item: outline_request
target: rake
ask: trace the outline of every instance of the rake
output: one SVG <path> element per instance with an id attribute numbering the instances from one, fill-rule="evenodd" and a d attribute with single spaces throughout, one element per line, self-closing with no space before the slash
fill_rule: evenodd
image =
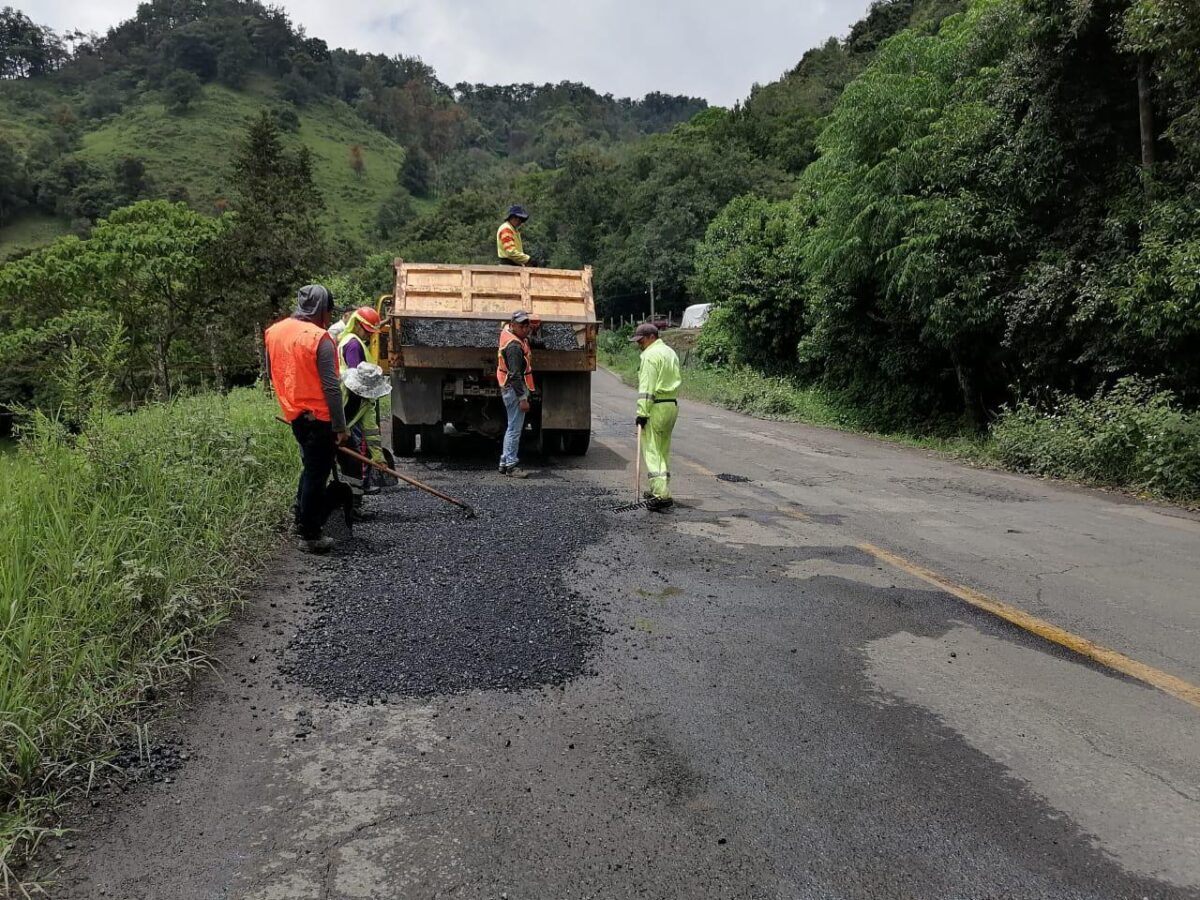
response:
<path id="1" fill-rule="evenodd" d="M 634 489 L 635 497 L 639 496 L 641 482 L 640 477 L 641 460 L 642 426 L 637 425 L 637 442 Z M 614 508 L 612 512 L 619 513 L 634 511 L 648 508 L 647 501 L 641 500 L 634 503 Z"/>
<path id="2" fill-rule="evenodd" d="M 356 452 L 345 446 L 338 446 L 338 452 L 385 473 L 416 488 L 464 510 L 468 519 L 477 519 L 477 512 L 472 506 L 443 493 L 423 483 L 405 475 L 385 465 Z M 283 418 L 276 416 L 276 420 L 284 424 L 290 424 Z"/>

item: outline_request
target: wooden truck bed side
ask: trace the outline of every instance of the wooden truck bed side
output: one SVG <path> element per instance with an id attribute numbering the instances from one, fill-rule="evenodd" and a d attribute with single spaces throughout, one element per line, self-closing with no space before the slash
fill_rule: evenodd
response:
<path id="1" fill-rule="evenodd" d="M 539 372 L 591 372 L 597 368 L 596 345 L 599 324 L 595 314 L 591 267 L 571 270 L 502 266 L 465 266 L 409 263 L 396 259 L 391 332 L 388 343 L 390 368 L 488 370 L 495 367 L 494 348 L 404 345 L 401 339 L 404 319 L 463 320 L 495 321 L 497 329 L 516 309 L 524 309 L 544 323 L 573 326 L 581 349 L 577 351 L 535 349 Z"/>
<path id="2" fill-rule="evenodd" d="M 405 263 L 397 258 L 393 313 L 395 317 L 414 316 L 437 318 L 474 318 L 506 320 L 515 309 L 524 309 L 541 321 L 586 324 L 597 324 L 592 285 L 592 269 L 570 270 L 505 266 L 465 266 Z"/>

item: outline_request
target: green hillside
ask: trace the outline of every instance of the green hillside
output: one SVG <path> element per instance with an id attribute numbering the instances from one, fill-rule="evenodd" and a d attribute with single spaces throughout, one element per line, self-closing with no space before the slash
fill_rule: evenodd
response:
<path id="1" fill-rule="evenodd" d="M 147 175 L 158 186 L 185 187 L 190 203 L 199 209 L 214 209 L 228 197 L 228 161 L 247 124 L 263 109 L 276 106 L 266 94 L 265 78 L 255 90 L 237 91 L 215 84 L 204 86 L 202 94 L 183 115 L 172 115 L 158 100 L 139 103 L 85 134 L 78 156 L 108 170 L 123 158 L 136 157 L 145 161 Z M 286 138 L 291 145 L 306 144 L 314 156 L 316 182 L 328 206 L 327 227 L 332 237 L 367 241 L 381 203 L 394 189 L 397 174 L 406 154 L 403 148 L 364 122 L 342 102 L 324 98 L 298 111 L 300 129 Z M 359 145 L 365 165 L 360 176 L 351 168 L 351 146 Z"/>
<path id="2" fill-rule="evenodd" d="M 480 187 L 507 195 L 513 180 L 532 167 L 552 169 L 581 142 L 617 149 L 685 122 L 707 106 L 704 100 L 653 93 L 640 100 L 614 98 L 577 83 L 447 86 L 419 58 L 337 49 L 295 27 L 283 10 L 252 0 L 151 0 L 103 36 L 59 35 L 10 7 L 0 8 L 0 260 L 67 231 L 82 235 L 115 210 L 145 199 L 183 200 L 199 212 L 212 213 L 233 202 L 230 165 L 251 121 L 265 109 L 273 113 L 290 149 L 306 145 L 325 206 L 320 217 L 323 232 L 341 249 L 370 250 L 391 239 L 397 227 L 444 195 Z"/>

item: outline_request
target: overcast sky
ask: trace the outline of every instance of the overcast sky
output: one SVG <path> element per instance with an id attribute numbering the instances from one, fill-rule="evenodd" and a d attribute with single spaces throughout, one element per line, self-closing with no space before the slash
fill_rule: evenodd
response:
<path id="1" fill-rule="evenodd" d="M 462 81 L 489 83 L 581 81 L 602 92 L 639 97 L 652 90 L 702 97 L 717 105 L 729 105 L 747 94 L 752 84 L 773 81 L 798 61 L 805 51 L 832 36 L 843 36 L 870 4 L 868 0 L 558 0 L 282 0 L 293 22 L 332 45 L 366 51 L 419 56 L 435 68 L 441 81 L 452 84 Z M 15 5 L 36 21 L 59 30 L 103 31 L 134 14 L 138 0 L 16 0 Z"/>

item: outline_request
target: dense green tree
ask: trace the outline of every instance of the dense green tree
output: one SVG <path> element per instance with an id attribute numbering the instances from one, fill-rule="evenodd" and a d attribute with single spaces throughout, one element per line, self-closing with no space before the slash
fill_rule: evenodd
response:
<path id="1" fill-rule="evenodd" d="M 97 223 L 88 240 L 64 237 L 49 247 L 0 268 L 0 292 L 8 299 L 0 321 L 4 332 L 47 334 L 77 333 L 82 327 L 92 328 L 98 315 L 121 324 L 129 346 L 126 390 L 136 394 L 147 387 L 158 397 L 166 397 L 181 383 L 196 382 L 187 372 L 176 374 L 173 366 L 192 357 L 198 327 L 207 317 L 226 314 L 214 301 L 213 268 L 218 248 L 234 220 L 206 217 L 180 204 L 146 200 L 119 211 Z M 25 362 L 26 383 L 31 390 L 55 362 L 54 355 L 46 355 L 40 368 Z M 142 385 L 143 373 L 149 373 L 149 384 Z"/>
<path id="2" fill-rule="evenodd" d="M 381 206 L 376 221 L 376 230 L 380 237 L 387 239 L 392 239 L 399 235 L 412 220 L 416 214 L 416 208 L 411 195 L 403 186 L 397 186 Z"/>
<path id="3" fill-rule="evenodd" d="M 809 224 L 805 205 L 745 196 L 730 202 L 709 227 L 696 253 L 696 273 L 691 286 L 702 300 L 716 304 L 724 321 L 728 339 L 724 362 L 746 362 L 766 368 L 779 368 L 782 361 L 793 358 L 805 328 L 806 288 L 804 280 L 796 275 L 802 267 L 801 237 Z"/>
<path id="4" fill-rule="evenodd" d="M 216 76 L 218 81 L 227 86 L 236 89 L 242 87 L 252 67 L 254 60 L 254 49 L 244 29 L 239 27 L 230 30 L 217 57 Z"/>
<path id="5" fill-rule="evenodd" d="M 8 223 L 15 212 L 27 205 L 30 187 L 26 171 L 26 164 L 22 154 L 9 142 L 0 137 L 0 226 Z"/>
<path id="6" fill-rule="evenodd" d="M 175 70 L 164 80 L 164 100 L 169 111 L 177 116 L 185 113 L 192 102 L 199 97 L 202 91 L 202 87 L 200 79 L 190 71 Z"/>
<path id="7" fill-rule="evenodd" d="M 117 161 L 114 166 L 114 180 L 116 188 L 122 199 L 121 205 L 126 205 L 148 196 L 153 190 L 153 185 L 147 173 L 145 163 L 142 159 L 135 157 L 126 157 Z"/>
<path id="8" fill-rule="evenodd" d="M 236 225 L 227 236 L 225 280 L 236 304 L 243 313 L 243 341 L 248 337 L 244 332 L 255 329 L 286 310 L 297 288 L 329 265 L 329 250 L 319 221 L 325 204 L 314 182 L 311 155 L 305 146 L 291 153 L 284 148 L 281 135 L 272 115 L 266 109 L 250 125 L 236 152 L 231 175 L 234 190 L 232 208 L 238 213 Z"/>
<path id="9" fill-rule="evenodd" d="M 66 56 L 61 39 L 50 29 L 36 24 L 24 13 L 10 6 L 0 9 L 0 78 L 36 77 L 44 75 L 58 67 Z"/>
<path id="10" fill-rule="evenodd" d="M 425 198 L 429 197 L 432 191 L 434 182 L 433 164 L 428 154 L 419 147 L 411 147 L 406 152 L 405 158 L 398 176 L 398 183 L 414 196 Z"/>

